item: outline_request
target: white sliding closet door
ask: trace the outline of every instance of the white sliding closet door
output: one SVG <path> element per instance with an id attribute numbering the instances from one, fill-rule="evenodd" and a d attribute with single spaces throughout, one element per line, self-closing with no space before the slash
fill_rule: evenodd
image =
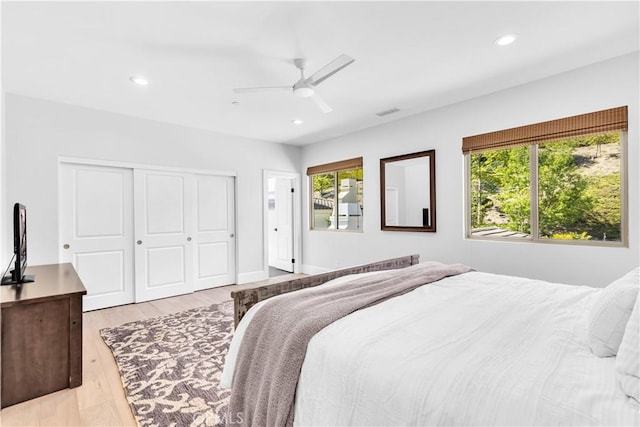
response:
<path id="1" fill-rule="evenodd" d="M 203 175 L 196 175 L 196 231 L 195 235 L 197 248 L 195 257 L 196 265 L 196 282 L 195 286 L 197 290 L 235 283 L 235 199 L 234 178 L 227 176 Z"/>
<path id="2" fill-rule="evenodd" d="M 136 240 L 135 249 L 135 300 L 138 302 L 193 292 L 194 288 L 194 245 L 192 233 L 195 203 L 194 196 L 194 175 L 150 170 L 135 169 L 134 174 L 135 227 Z"/>
<path id="3" fill-rule="evenodd" d="M 66 163 L 61 163 L 60 168 L 60 203 L 59 256 L 60 262 L 69 262 L 73 264 L 87 290 L 83 305 L 84 310 L 91 310 L 134 302 L 133 247 L 133 175 L 131 169 Z"/>
<path id="4" fill-rule="evenodd" d="M 236 283 L 235 214 L 235 180 L 233 176 L 183 171 L 139 168 L 135 165 L 112 165 L 86 164 L 70 159 L 60 162 L 59 203 L 60 208 L 59 231 L 60 246 L 59 261 L 73 263 L 87 289 L 83 310 L 90 310 L 190 293 L 196 290 Z"/>

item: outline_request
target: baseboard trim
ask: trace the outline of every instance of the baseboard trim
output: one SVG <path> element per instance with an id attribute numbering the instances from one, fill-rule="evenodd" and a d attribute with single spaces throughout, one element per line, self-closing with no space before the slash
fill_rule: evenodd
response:
<path id="1" fill-rule="evenodd" d="M 269 274 L 268 271 L 261 270 L 257 271 L 245 273 L 239 273 L 237 277 L 237 284 L 242 284 L 249 283 L 257 281 L 265 280 L 269 278 Z"/>
<path id="2" fill-rule="evenodd" d="M 326 268 L 303 264 L 302 267 L 302 273 L 305 274 L 311 274 L 309 275 L 315 274 L 319 274 L 327 272 L 332 270 Z"/>

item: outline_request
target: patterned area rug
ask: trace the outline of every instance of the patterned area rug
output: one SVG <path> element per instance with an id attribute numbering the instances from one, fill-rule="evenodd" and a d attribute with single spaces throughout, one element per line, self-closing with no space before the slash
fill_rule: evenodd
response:
<path id="1" fill-rule="evenodd" d="M 218 386 L 233 329 L 233 301 L 227 301 L 220 304 L 194 309 L 153 319 L 128 323 L 118 327 L 101 329 L 101 336 L 111 350 L 118 365 L 124 389 L 136 420 L 140 426 L 212 426 L 223 425 L 230 392 Z"/>

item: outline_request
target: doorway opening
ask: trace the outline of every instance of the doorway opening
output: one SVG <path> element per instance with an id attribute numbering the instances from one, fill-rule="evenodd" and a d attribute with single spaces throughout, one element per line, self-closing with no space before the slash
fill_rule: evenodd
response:
<path id="1" fill-rule="evenodd" d="M 299 272 L 299 239 L 300 221 L 299 214 L 300 210 L 299 175 L 295 173 L 272 171 L 264 171 L 264 196 L 265 204 L 264 209 L 265 249 L 265 269 L 268 273 L 268 278 Z"/>

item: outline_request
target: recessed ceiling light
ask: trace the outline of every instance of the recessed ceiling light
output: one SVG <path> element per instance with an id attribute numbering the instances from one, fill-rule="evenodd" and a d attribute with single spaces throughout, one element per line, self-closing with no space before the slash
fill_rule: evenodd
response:
<path id="1" fill-rule="evenodd" d="M 291 121 L 293 124 L 298 125 L 303 124 L 303 121 L 300 119 L 295 119 Z"/>
<path id="2" fill-rule="evenodd" d="M 497 39 L 494 43 L 497 45 L 501 46 L 505 46 L 511 44 L 516 40 L 517 36 L 516 34 L 506 34 Z"/>
<path id="3" fill-rule="evenodd" d="M 133 83 L 141 86 L 145 86 L 148 85 L 148 80 L 141 76 L 132 76 L 128 79 Z"/>

